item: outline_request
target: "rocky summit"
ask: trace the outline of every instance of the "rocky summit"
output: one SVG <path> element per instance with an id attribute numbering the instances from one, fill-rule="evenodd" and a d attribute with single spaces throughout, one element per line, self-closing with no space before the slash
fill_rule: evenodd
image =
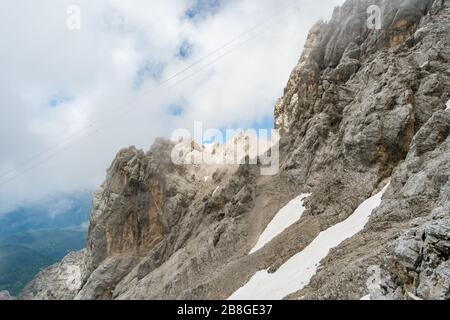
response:
<path id="1" fill-rule="evenodd" d="M 330 21 L 317 23 L 311 30 L 302 53 L 275 108 L 275 124 L 280 133 L 280 171 L 274 176 L 262 176 L 258 164 L 225 165 L 175 164 L 170 157 L 176 143 L 158 138 L 147 153 L 132 147 L 120 150 L 108 170 L 105 182 L 94 195 L 86 250 L 69 254 L 64 260 L 41 272 L 15 299 L 223 299 L 256 294 L 255 290 L 265 281 L 272 290 L 266 297 L 290 299 L 450 299 L 450 111 L 445 107 L 450 98 L 450 0 L 348 0 L 340 7 L 336 7 Z M 368 7 L 379 7 L 379 28 L 368 23 Z M 186 151 L 216 152 L 190 141 L 186 143 Z M 265 243 L 252 251 L 264 233 Z M 2 292 L 0 298 L 13 299 L 7 293 Z M 300 214 L 291 218 L 292 211 Z"/>

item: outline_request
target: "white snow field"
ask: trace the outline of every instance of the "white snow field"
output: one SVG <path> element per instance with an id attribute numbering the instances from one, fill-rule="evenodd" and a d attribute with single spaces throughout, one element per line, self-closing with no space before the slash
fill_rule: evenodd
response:
<path id="1" fill-rule="evenodd" d="M 450 110 L 450 100 L 449 100 L 446 105 L 447 106 L 446 109 L 447 111 Z"/>
<path id="2" fill-rule="evenodd" d="M 228 300 L 277 300 L 282 299 L 288 295 L 301 289 L 307 285 L 316 272 L 321 260 L 326 257 L 331 249 L 337 246 L 346 239 L 350 238 L 362 230 L 368 221 L 371 213 L 375 209 L 380 205 L 382 197 L 389 184 L 382 191 L 366 200 L 356 209 L 352 215 L 342 222 L 337 224 L 322 232 L 302 251 L 295 255 L 286 262 L 274 273 L 270 273 L 266 270 L 258 271 L 249 281 L 230 296 Z"/>
<path id="3" fill-rule="evenodd" d="M 260 236 L 255 246 L 250 250 L 249 255 L 257 251 L 263 247 L 273 239 L 291 225 L 296 222 L 300 219 L 305 209 L 303 205 L 304 200 L 311 194 L 302 194 L 297 197 L 291 201 L 285 206 L 281 209 L 278 212 Z"/>

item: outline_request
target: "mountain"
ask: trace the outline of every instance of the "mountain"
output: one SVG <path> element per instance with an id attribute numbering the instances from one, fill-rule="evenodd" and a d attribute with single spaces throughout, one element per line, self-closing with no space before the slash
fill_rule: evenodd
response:
<path id="1" fill-rule="evenodd" d="M 87 235 L 87 230 L 53 229 L 47 230 L 35 230 L 6 236 L 0 238 L 0 290 L 6 290 L 16 296 L 35 275 L 45 268 L 60 260 L 71 251 L 84 249 Z"/>
<path id="2" fill-rule="evenodd" d="M 92 197 L 89 192 L 78 192 L 71 194 L 57 195 L 43 202 L 23 206 L 0 216 L 0 290 L 6 290 L 16 296 L 33 277 L 43 269 L 60 260 L 71 251 L 80 250 L 85 247 L 87 235 L 87 223 L 91 209 Z"/>
<path id="3" fill-rule="evenodd" d="M 0 237 L 24 232 L 32 230 L 47 229 L 58 229 L 70 227 L 77 227 L 87 223 L 92 206 L 92 196 L 90 192 L 85 191 L 83 192 L 76 192 L 69 194 L 61 194 L 50 198 L 41 202 L 24 205 L 10 212 L 0 215 Z"/>
<path id="4" fill-rule="evenodd" d="M 6 290 L 13 294 L 18 294 L 23 287 L 43 268 L 47 267 L 48 265 L 45 257 L 39 253 L 27 247 L 18 245 L 0 245 L 0 290 Z"/>
<path id="5" fill-rule="evenodd" d="M 450 96 L 450 0 L 348 0 L 340 7 L 336 8 L 330 21 L 317 23 L 310 32 L 303 52 L 275 109 L 276 128 L 280 130 L 280 171 L 272 176 L 261 175 L 262 164 L 220 165 L 199 165 L 177 164 L 171 160 L 175 149 L 181 158 L 208 157 L 227 148 L 209 149 L 183 139 L 178 143 L 158 139 L 147 153 L 132 147 L 120 150 L 109 169 L 105 182 L 95 193 L 86 249 L 68 255 L 60 262 L 41 272 L 19 295 L 18 299 L 224 299 L 228 298 L 321 299 L 449 299 L 450 275 L 450 137 L 450 112 L 445 108 Z M 381 28 L 368 24 L 368 11 L 374 4 L 379 8 Z M 245 136 L 239 136 L 230 143 L 241 144 Z"/>

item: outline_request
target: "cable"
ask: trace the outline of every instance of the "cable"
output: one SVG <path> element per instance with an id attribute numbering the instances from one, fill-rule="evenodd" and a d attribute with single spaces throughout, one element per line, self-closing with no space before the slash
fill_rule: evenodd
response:
<path id="1" fill-rule="evenodd" d="M 279 16 L 287 9 L 298 3 L 294 1 L 284 7 L 275 14 L 264 20 L 255 26 L 240 34 L 220 47 L 215 49 L 193 63 L 159 83 L 153 88 L 140 97 L 136 98 L 131 102 L 113 109 L 116 111 L 126 107 L 125 112 L 116 115 L 119 116 L 125 114 L 129 111 L 130 105 L 137 99 L 152 93 L 159 89 L 164 85 L 186 72 L 215 54 L 228 47 L 243 37 L 251 33 L 255 30 L 265 25 L 270 21 Z M 12 169 L 0 175 L 0 179 L 4 178 L 14 173 L 22 167 L 35 160 L 43 155 L 52 151 L 63 145 L 82 133 L 86 132 L 94 128 L 94 124 L 105 122 L 104 119 L 100 121 L 95 121 L 62 139 L 54 145 L 37 153 L 28 159 L 20 163 Z M 265 28 L 262 31 L 251 37 L 214 59 L 191 74 L 175 83 L 166 89 L 170 89 L 183 82 L 191 78 L 199 73 L 203 70 L 230 54 L 264 32 Z M 57 155 L 63 150 L 68 149 L 66 147 L 46 157 L 30 167 L 24 169 L 22 173 L 19 172 L 9 179 L 0 182 L 0 187 L 8 183 L 18 177 Z"/>

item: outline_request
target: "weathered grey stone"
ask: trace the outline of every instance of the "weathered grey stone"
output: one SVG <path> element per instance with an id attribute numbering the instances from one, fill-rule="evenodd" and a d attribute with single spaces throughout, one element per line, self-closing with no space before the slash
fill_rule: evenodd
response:
<path id="1" fill-rule="evenodd" d="M 411 241 L 400 239 L 402 240 L 398 240 L 395 246 L 393 254 L 395 255 L 397 259 L 402 265 L 411 270 L 415 270 L 418 266 L 421 261 L 422 257 L 422 247 L 420 241 L 409 240 Z"/>
<path id="2" fill-rule="evenodd" d="M 82 270 L 86 255 L 85 250 L 77 252 L 73 252 L 66 256 L 62 261 L 51 266 L 42 271 L 26 286 L 18 297 L 21 300 L 28 300 L 32 299 L 37 300 L 72 300 L 82 287 Z"/>
<path id="3" fill-rule="evenodd" d="M 76 263 L 71 258 L 42 272 L 20 296 L 26 299 L 220 299 L 227 298 L 257 271 L 267 269 L 274 271 L 295 254 L 304 249 L 322 231 L 344 220 L 366 199 L 380 189 L 386 180 L 391 182 L 380 205 L 373 213 L 365 229 L 330 252 L 309 284 L 286 298 L 325 299 L 358 299 L 369 292 L 373 299 L 448 299 L 449 274 L 450 154 L 450 113 L 444 110 L 450 95 L 450 1 L 414 0 L 349 0 L 335 11 L 330 22 L 319 22 L 311 29 L 299 62 L 292 72 L 285 89 L 275 108 L 275 123 L 280 132 L 281 169 L 278 175 L 270 177 L 260 176 L 256 165 L 224 166 L 174 165 L 170 157 L 174 143 L 158 138 L 147 154 L 132 147 L 120 151 L 107 173 L 106 181 L 95 194 L 87 248 Z M 312 194 L 306 201 L 306 209 L 300 220 L 285 230 L 259 251 L 248 255 L 261 233 L 279 209 L 304 191 Z M 367 7 L 375 2 L 383 9 L 382 30 L 369 30 L 366 25 Z M 79 286 L 64 288 L 65 265 L 75 265 L 82 269 Z M 367 289 L 368 269 L 371 265 L 380 268 L 379 286 Z M 185 152 L 202 152 L 202 147 L 186 140 Z"/>
<path id="4" fill-rule="evenodd" d="M 10 296 L 9 292 L 7 291 L 0 291 L 0 301 L 3 300 L 3 301 L 8 300 L 13 300 L 14 298 Z"/>
<path id="5" fill-rule="evenodd" d="M 435 299 L 446 300 L 450 299 L 450 261 L 448 260 L 441 264 L 435 269 L 430 270 L 426 273 L 421 274 L 420 279 L 420 284 L 417 289 L 418 296 L 426 297 L 428 299 Z"/>

